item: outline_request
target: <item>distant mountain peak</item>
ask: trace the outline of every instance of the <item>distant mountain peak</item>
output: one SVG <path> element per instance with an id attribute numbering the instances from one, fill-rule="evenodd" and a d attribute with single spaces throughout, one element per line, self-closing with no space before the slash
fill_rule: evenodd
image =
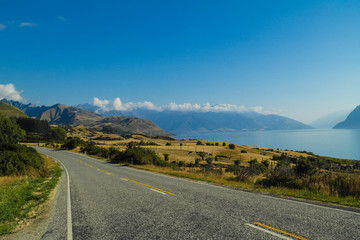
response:
<path id="1" fill-rule="evenodd" d="M 344 121 L 339 123 L 334 126 L 334 129 L 360 129 L 360 105 L 359 105 L 350 113 Z"/>

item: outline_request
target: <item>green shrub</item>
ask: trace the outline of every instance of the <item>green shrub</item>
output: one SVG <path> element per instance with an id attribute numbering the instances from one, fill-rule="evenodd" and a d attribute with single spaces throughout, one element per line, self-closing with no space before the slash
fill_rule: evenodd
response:
<path id="1" fill-rule="evenodd" d="M 235 144 L 232 144 L 232 143 L 228 145 L 229 149 L 235 149 Z"/>
<path id="2" fill-rule="evenodd" d="M 156 152 L 150 149 L 143 148 L 137 147 L 132 147 L 134 148 L 129 148 L 122 152 L 119 152 L 113 161 L 118 162 L 126 162 L 131 163 L 137 165 L 151 164 L 158 165 L 163 165 L 167 163 L 165 161 L 160 159 L 160 158 L 156 153 Z"/>
<path id="3" fill-rule="evenodd" d="M 0 176 L 11 175 L 24 175 L 33 169 L 41 173 L 43 169 L 44 162 L 40 155 L 36 151 L 35 149 L 19 145 L 19 147 L 14 147 L 18 150 L 6 150 L 0 152 Z"/>

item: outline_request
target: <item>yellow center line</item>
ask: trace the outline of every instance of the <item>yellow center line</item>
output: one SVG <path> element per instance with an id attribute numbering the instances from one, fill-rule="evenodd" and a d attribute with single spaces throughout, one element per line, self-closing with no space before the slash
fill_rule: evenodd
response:
<path id="1" fill-rule="evenodd" d="M 138 184 L 154 189 L 162 192 L 165 193 L 172 195 L 174 195 L 173 193 L 157 188 L 143 183 L 135 181 L 136 180 L 132 180 L 127 178 L 122 178 L 124 179 Z"/>
<path id="2" fill-rule="evenodd" d="M 84 163 L 87 165 L 91 167 L 95 167 L 94 166 L 87 163 Z"/>
<path id="3" fill-rule="evenodd" d="M 283 234 L 286 235 L 290 236 L 297 239 L 304 240 L 309 240 L 309 239 L 299 236 L 296 235 L 279 229 L 273 227 L 257 222 L 253 222 L 253 224 L 269 229 Z"/>
<path id="4" fill-rule="evenodd" d="M 111 173 L 101 169 L 96 169 L 110 175 L 113 173 Z"/>
<path id="5" fill-rule="evenodd" d="M 81 163 L 84 161 L 80 160 L 76 160 Z"/>

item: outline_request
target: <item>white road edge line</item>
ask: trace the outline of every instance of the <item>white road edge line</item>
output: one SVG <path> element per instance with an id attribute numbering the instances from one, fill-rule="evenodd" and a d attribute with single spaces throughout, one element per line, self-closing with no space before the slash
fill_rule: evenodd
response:
<path id="1" fill-rule="evenodd" d="M 124 181 L 129 181 L 127 179 L 121 178 L 120 179 Z"/>
<path id="2" fill-rule="evenodd" d="M 289 240 L 293 240 L 293 238 L 287 237 L 283 235 L 279 234 L 276 233 L 266 229 L 262 228 L 258 226 L 256 226 L 252 224 L 246 223 L 248 224 L 244 224 L 246 225 L 256 229 L 267 233 L 280 238 L 282 239 Z"/>
<path id="3" fill-rule="evenodd" d="M 168 195 L 166 193 L 159 191 L 155 189 L 150 188 L 150 190 L 151 190 L 164 195 Z"/>
<path id="4" fill-rule="evenodd" d="M 73 240 L 72 223 L 71 205 L 70 188 L 70 181 L 69 174 L 66 168 L 63 163 L 62 163 L 57 159 L 55 157 L 51 157 L 57 160 L 63 167 L 67 175 L 67 211 L 67 240 Z"/>

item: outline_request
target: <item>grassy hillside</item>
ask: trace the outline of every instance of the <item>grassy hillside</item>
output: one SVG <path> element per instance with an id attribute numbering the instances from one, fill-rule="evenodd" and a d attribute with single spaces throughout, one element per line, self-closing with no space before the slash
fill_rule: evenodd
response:
<path id="1" fill-rule="evenodd" d="M 15 107 L 12 106 L 8 104 L 1 101 L 0 102 L 0 112 L 4 114 L 5 116 L 12 117 L 20 118 L 21 117 L 28 117 L 25 113 Z"/>

